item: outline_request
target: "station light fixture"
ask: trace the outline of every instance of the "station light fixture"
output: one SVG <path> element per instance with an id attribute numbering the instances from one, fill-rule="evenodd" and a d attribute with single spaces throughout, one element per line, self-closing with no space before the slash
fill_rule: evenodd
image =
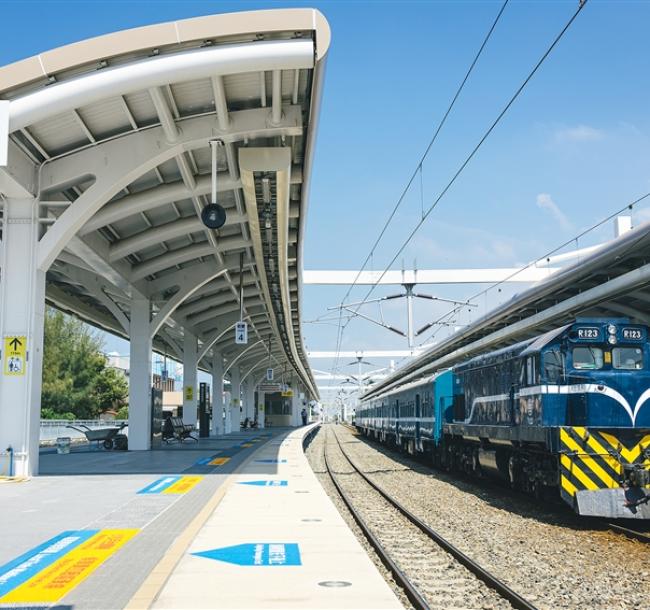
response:
<path id="1" fill-rule="evenodd" d="M 212 161 L 212 178 L 211 203 L 204 207 L 201 213 L 201 219 L 203 223 L 207 228 L 215 230 L 220 228 L 226 223 L 226 212 L 224 208 L 217 203 L 217 155 L 218 147 L 224 143 L 220 140 L 211 140 L 210 142 Z"/>

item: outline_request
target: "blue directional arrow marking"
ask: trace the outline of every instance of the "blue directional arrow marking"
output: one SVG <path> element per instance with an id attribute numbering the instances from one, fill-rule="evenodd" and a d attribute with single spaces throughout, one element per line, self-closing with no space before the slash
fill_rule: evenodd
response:
<path id="1" fill-rule="evenodd" d="M 245 485 L 258 486 L 288 486 L 288 480 L 258 480 L 256 481 L 252 481 L 240 482 L 239 484 Z"/>
<path id="2" fill-rule="evenodd" d="M 242 566 L 294 566 L 301 565 L 301 557 L 298 543 L 246 543 L 195 553 L 192 555 Z"/>
<path id="3" fill-rule="evenodd" d="M 281 463 L 285 463 L 288 461 L 285 459 L 262 459 L 260 460 L 254 460 L 258 463 L 267 463 L 272 464 Z"/>

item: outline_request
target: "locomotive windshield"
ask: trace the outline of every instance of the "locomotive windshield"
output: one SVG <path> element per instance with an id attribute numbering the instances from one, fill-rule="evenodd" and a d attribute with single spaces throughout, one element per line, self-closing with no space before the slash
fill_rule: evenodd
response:
<path id="1" fill-rule="evenodd" d="M 573 347 L 572 357 L 573 355 L 573 369 L 592 370 L 601 369 L 603 366 L 603 351 L 601 348 L 589 346 Z"/>
<path id="2" fill-rule="evenodd" d="M 615 369 L 638 370 L 643 369 L 643 353 L 641 348 L 625 347 L 617 347 L 612 350 L 612 356 L 613 366 Z"/>

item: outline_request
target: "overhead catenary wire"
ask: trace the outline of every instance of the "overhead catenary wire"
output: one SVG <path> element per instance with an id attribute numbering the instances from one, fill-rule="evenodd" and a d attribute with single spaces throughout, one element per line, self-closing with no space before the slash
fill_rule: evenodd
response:
<path id="1" fill-rule="evenodd" d="M 621 213 L 632 209 L 638 204 L 650 197 L 650 192 L 647 192 L 629 203 L 617 209 L 589 227 L 583 230 L 579 233 L 526 265 L 521 267 L 506 277 L 498 281 L 483 289 L 467 299 L 468 303 L 474 301 L 478 298 L 486 294 L 491 290 L 505 283 L 510 279 L 527 269 L 538 264 L 593 231 L 620 215 Z M 447 312 L 451 314 L 462 308 L 465 305 L 460 305 Z M 423 343 L 431 339 L 430 335 Z"/>
<path id="2" fill-rule="evenodd" d="M 497 116 L 452 177 L 435 199 L 422 218 L 415 226 L 376 281 L 371 286 L 365 296 L 355 310 L 354 314 L 364 304 L 417 232 L 453 185 L 500 122 L 559 42 L 589 1 L 583 0 L 579 5 L 577 9 L 553 41 Z M 343 328 L 349 324 L 349 320 Z"/>
<path id="3" fill-rule="evenodd" d="M 422 166 L 439 135 L 477 63 L 510 0 L 504 0 L 498 12 L 471 63 L 454 95 L 443 116 L 439 122 L 427 147 L 418 162 L 399 198 L 363 263 L 352 283 L 340 303 L 345 302 L 359 279 L 361 274 L 373 257 L 375 250 L 380 242 L 398 210 L 416 177 L 420 174 L 420 186 L 422 190 Z M 339 329 L 337 333 L 337 355 L 340 350 L 340 345 L 342 340 L 341 317 L 339 317 Z M 338 355 L 331 370 L 336 370 L 338 366 Z M 422 213 L 424 218 L 423 191 L 422 194 Z M 345 325 L 349 322 L 349 318 Z"/>

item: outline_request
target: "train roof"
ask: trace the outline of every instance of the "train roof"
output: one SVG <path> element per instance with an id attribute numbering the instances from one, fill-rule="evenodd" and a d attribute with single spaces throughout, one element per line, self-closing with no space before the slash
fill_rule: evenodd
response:
<path id="1" fill-rule="evenodd" d="M 391 396 L 434 382 L 436 378 L 449 369 L 443 369 L 433 374 L 401 386 L 392 389 L 373 398 L 373 400 L 382 400 Z"/>

